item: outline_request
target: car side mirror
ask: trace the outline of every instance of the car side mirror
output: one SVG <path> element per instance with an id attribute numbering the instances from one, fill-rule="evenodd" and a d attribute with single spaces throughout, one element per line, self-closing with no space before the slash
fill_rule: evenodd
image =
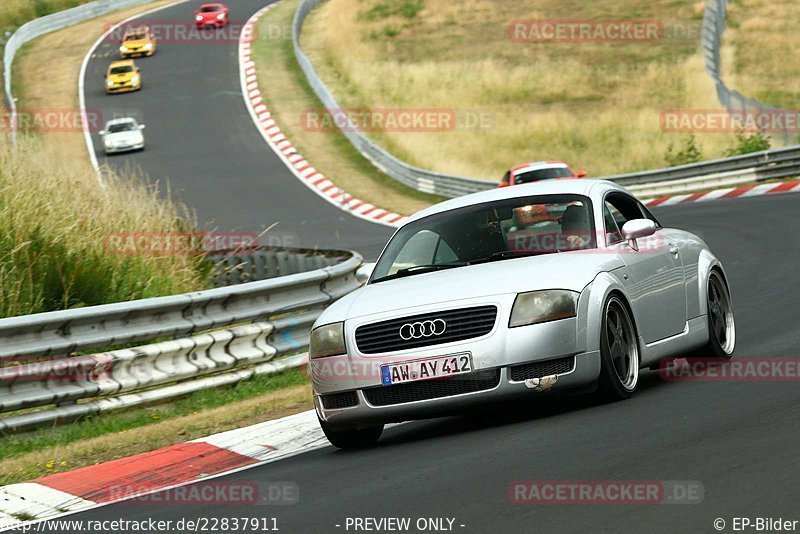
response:
<path id="1" fill-rule="evenodd" d="M 498 184 L 498 187 L 508 187 L 510 183 L 502 181 Z"/>
<path id="2" fill-rule="evenodd" d="M 145 125 L 144 124 L 140 124 L 138 128 L 141 130 L 144 130 L 145 129 Z"/>
<path id="3" fill-rule="evenodd" d="M 367 282 L 371 276 L 373 272 L 376 265 L 375 263 L 366 263 L 358 268 L 355 274 L 356 279 L 359 283 L 363 284 Z"/>
<path id="4" fill-rule="evenodd" d="M 634 250 L 638 250 L 637 239 L 652 236 L 656 231 L 656 226 L 654 221 L 641 218 L 643 219 L 633 219 L 625 223 L 622 228 L 622 232 L 623 236 Z"/>
<path id="5" fill-rule="evenodd" d="M 588 176 L 587 175 L 586 171 L 582 171 L 584 170 L 580 171 L 579 171 L 576 176 L 578 178 L 582 178 L 586 176 Z"/>

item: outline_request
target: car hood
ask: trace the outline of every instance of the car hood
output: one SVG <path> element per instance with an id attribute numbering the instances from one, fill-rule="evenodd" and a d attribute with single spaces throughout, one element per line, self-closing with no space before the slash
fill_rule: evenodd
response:
<path id="1" fill-rule="evenodd" d="M 142 140 L 144 135 L 139 131 L 128 131 L 124 132 L 120 132 L 107 134 L 103 136 L 103 139 L 107 141 L 109 140 L 116 144 L 116 143 L 133 142 L 138 142 Z"/>
<path id="2" fill-rule="evenodd" d="M 113 82 L 118 83 L 122 83 L 131 81 L 135 73 L 126 73 L 124 74 L 118 74 L 110 75 L 112 74 L 107 75 L 106 79 Z"/>
<path id="3" fill-rule="evenodd" d="M 149 42 L 146 38 L 142 40 L 134 40 L 124 41 L 121 46 L 125 46 L 127 48 L 139 48 L 143 46 Z"/>
<path id="4" fill-rule="evenodd" d="M 600 272 L 606 272 L 624 265 L 618 255 L 589 250 L 511 259 L 420 274 L 368 285 L 347 295 L 329 307 L 318 320 L 318 325 L 390 311 L 466 299 L 546 289 L 568 289 L 581 292 Z"/>

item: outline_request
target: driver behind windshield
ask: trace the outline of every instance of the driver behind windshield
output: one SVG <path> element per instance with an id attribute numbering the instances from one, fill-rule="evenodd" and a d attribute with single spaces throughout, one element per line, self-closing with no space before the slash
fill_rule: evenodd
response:
<path id="1" fill-rule="evenodd" d="M 580 248 L 586 246 L 590 241 L 590 226 L 589 222 L 588 211 L 584 206 L 578 205 L 568 205 L 562 216 L 561 229 L 562 235 L 568 244 L 573 248 Z"/>

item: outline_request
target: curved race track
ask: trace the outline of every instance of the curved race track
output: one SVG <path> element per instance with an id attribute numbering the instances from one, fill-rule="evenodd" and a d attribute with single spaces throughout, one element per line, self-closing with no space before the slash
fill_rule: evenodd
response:
<path id="1" fill-rule="evenodd" d="M 218 482 L 290 481 L 299 484 L 300 503 L 292 506 L 162 506 L 126 502 L 73 515 L 69 519 L 132 520 L 219 517 L 277 517 L 280 531 L 290 534 L 346 532 L 341 526 L 348 517 L 456 517 L 457 532 L 491 533 L 564 532 L 713 532 L 713 519 L 747 516 L 797 518 L 800 430 L 798 381 L 757 383 L 683 383 L 662 381 L 656 371 L 643 374 L 637 395 L 629 401 L 600 405 L 586 397 L 488 409 L 481 414 L 409 423 L 388 429 L 376 449 L 345 453 L 329 447 L 223 477 Z M 736 357 L 797 357 L 800 346 L 800 284 L 797 280 L 797 252 L 800 248 L 800 222 L 797 218 L 800 195 L 788 195 L 712 202 L 653 210 L 665 224 L 690 229 L 703 236 L 726 264 L 732 288 L 738 328 Z M 704 484 L 704 502 L 692 505 L 512 505 L 508 497 L 509 482 L 517 480 L 694 480 Z"/>
<path id="2" fill-rule="evenodd" d="M 86 108 L 100 112 L 104 120 L 117 116 L 133 115 L 145 124 L 146 150 L 138 153 L 105 157 L 99 135 L 93 133 L 92 137 L 99 163 L 109 163 L 115 169 L 141 168 L 152 180 L 168 184 L 173 194 L 194 210 L 202 227 L 221 232 L 258 232 L 275 224 L 268 234 L 271 244 L 308 248 L 322 247 L 355 249 L 369 258 L 377 255 L 391 234 L 392 228 L 357 218 L 325 202 L 296 178 L 264 142 L 245 107 L 240 85 L 237 32 L 216 32 L 217 37 L 206 41 L 170 42 L 160 39 L 158 52 L 152 57 L 135 60 L 142 70 L 143 90 L 133 93 L 106 96 L 102 85 L 108 63 L 118 58 L 119 39 L 116 32 L 97 47 L 88 63 L 85 76 Z M 192 0 L 145 16 L 135 22 L 153 26 L 158 35 L 166 35 L 167 28 L 185 27 L 202 1 Z M 238 0 L 230 2 L 231 20 L 240 28 L 257 10 L 271 2 L 264 0 Z"/>
<path id="3" fill-rule="evenodd" d="M 224 477 L 222 481 L 294 481 L 300 486 L 300 504 L 282 507 L 236 506 L 157 506 L 152 504 L 122 503 L 77 514 L 69 519 L 172 519 L 206 517 L 275 517 L 284 533 L 343 532 L 346 517 L 455 517 L 459 532 L 714 532 L 713 519 L 739 516 L 796 518 L 800 497 L 798 447 L 800 440 L 800 388 L 796 382 L 748 383 L 682 383 L 662 381 L 654 371 L 641 378 L 639 393 L 630 401 L 601 405 L 586 397 L 485 410 L 482 414 L 410 423 L 388 429 L 378 447 L 362 452 L 341 452 L 329 447 Z M 202 47 L 163 47 L 156 57 L 143 60 L 146 89 L 139 94 L 105 98 L 99 83 L 87 93 L 89 108 L 121 103 L 140 109 L 148 128 L 148 151 L 112 160 L 115 166 L 132 160 L 155 178 L 167 178 L 204 221 L 215 220 L 223 229 L 253 229 L 279 220 L 285 231 L 297 232 L 304 245 L 349 246 L 373 255 L 388 235 L 390 229 L 357 220 L 320 200 L 287 171 L 259 137 L 240 98 L 235 45 Z M 654 210 L 666 225 L 686 228 L 702 235 L 727 266 L 737 315 L 738 339 L 737 357 L 797 357 L 800 350 L 800 283 L 797 278 L 800 243 L 800 195 L 786 195 L 697 203 Z M 508 485 L 514 480 L 697 480 L 705 486 L 704 502 L 694 505 L 587 505 L 513 506 L 508 499 Z M 244 20 L 264 4 L 264 0 L 240 0 L 232 4 L 234 19 Z M 156 14 L 159 20 L 187 17 L 195 6 L 191 2 Z M 86 81 L 99 80 L 108 57 L 92 60 Z"/>

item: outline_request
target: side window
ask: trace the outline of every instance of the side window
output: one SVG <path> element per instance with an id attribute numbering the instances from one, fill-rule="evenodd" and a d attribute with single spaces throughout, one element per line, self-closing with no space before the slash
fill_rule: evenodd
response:
<path id="1" fill-rule="evenodd" d="M 625 222 L 635 219 L 643 218 L 643 213 L 637 200 L 624 194 L 615 193 L 609 194 L 606 198 L 606 203 L 610 204 L 617 226 L 621 230 Z"/>
<path id="2" fill-rule="evenodd" d="M 645 218 L 652 220 L 656 225 L 657 230 L 664 227 L 660 223 L 645 205 L 639 202 L 639 206 Z"/>
<path id="3" fill-rule="evenodd" d="M 617 217 L 621 217 L 621 214 L 608 202 L 604 202 L 604 217 L 606 236 L 606 242 L 608 246 L 623 240 L 622 235 L 617 223 Z"/>

